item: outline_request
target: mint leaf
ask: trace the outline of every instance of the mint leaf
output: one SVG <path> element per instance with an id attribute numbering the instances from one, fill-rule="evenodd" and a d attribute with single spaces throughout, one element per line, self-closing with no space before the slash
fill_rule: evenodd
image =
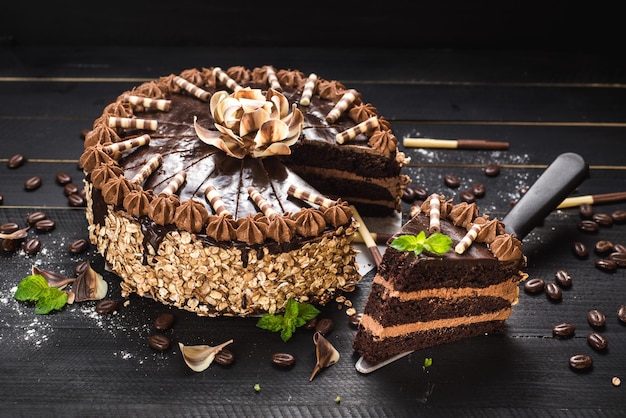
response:
<path id="1" fill-rule="evenodd" d="M 44 277 L 40 275 L 32 275 L 24 278 L 19 284 L 14 296 L 16 300 L 23 301 L 37 301 L 42 293 L 49 288 L 48 283 Z"/>
<path id="2" fill-rule="evenodd" d="M 437 233 L 433 234 L 428 237 L 427 238 L 424 231 L 420 231 L 417 235 L 402 235 L 394 239 L 390 244 L 391 247 L 399 251 L 411 251 L 418 255 L 424 250 L 437 255 L 443 255 L 452 247 L 452 239 L 445 234 Z"/>
<path id="3" fill-rule="evenodd" d="M 299 303 L 298 306 L 298 317 L 303 319 L 306 322 L 316 317 L 320 312 L 316 307 L 311 304 L 307 303 Z"/>
<path id="4" fill-rule="evenodd" d="M 282 330 L 283 326 L 283 317 L 272 314 L 266 314 L 259 319 L 257 323 L 257 327 L 268 330 L 273 332 L 277 332 Z"/>
<path id="5" fill-rule="evenodd" d="M 452 244 L 452 239 L 446 235 L 441 233 L 436 233 L 429 236 L 426 240 L 424 244 L 424 249 L 432 253 L 440 255 L 444 254 L 451 248 Z"/>
<path id="6" fill-rule="evenodd" d="M 320 311 L 312 305 L 304 302 L 301 303 L 290 297 L 287 302 L 285 307 L 285 311 L 283 315 L 267 314 L 263 315 L 257 322 L 256 326 L 273 332 L 280 332 L 281 339 L 286 342 L 291 338 L 297 327 L 304 325 L 308 321 L 318 315 Z"/>
<path id="7" fill-rule="evenodd" d="M 44 290 L 37 301 L 35 309 L 35 314 L 47 314 L 53 310 L 59 310 L 66 304 L 68 297 L 67 293 L 55 287 L 50 287 Z"/>

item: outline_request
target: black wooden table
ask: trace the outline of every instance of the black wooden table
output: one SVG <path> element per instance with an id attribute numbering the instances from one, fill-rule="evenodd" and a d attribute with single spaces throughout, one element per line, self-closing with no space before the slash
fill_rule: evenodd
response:
<path id="1" fill-rule="evenodd" d="M 52 315 L 35 315 L 33 306 L 13 299 L 16 286 L 33 265 L 71 275 L 75 265 L 87 259 L 109 282 L 109 297 L 121 300 L 118 278 L 105 271 L 101 257 L 93 252 L 71 255 L 68 244 L 87 235 L 84 209 L 69 206 L 62 187 L 55 183 L 56 172 L 66 171 L 79 186 L 83 176 L 76 163 L 83 149 L 81 134 L 118 94 L 143 81 L 194 67 L 243 65 L 252 68 L 270 63 L 278 68 L 295 68 L 339 81 L 360 91 L 391 123 L 398 137 L 466 138 L 508 141 L 508 151 L 403 149 L 412 160 L 405 171 L 417 184 L 455 199 L 473 183 L 484 183 L 487 193 L 477 201 L 481 211 L 500 218 L 557 156 L 568 151 L 582 155 L 590 166 L 590 175 L 573 194 L 582 195 L 626 191 L 626 68 L 623 57 L 588 53 L 453 51 L 407 49 L 225 48 L 48 48 L 4 46 L 0 53 L 0 221 L 25 225 L 27 214 L 43 209 L 58 225 L 52 232 L 28 233 L 41 239 L 44 248 L 35 255 L 0 250 L 0 415 L 13 416 L 381 416 L 624 416 L 626 412 L 626 325 L 618 321 L 617 311 L 626 301 L 626 269 L 606 272 L 596 268 L 593 247 L 599 239 L 626 245 L 626 223 L 600 227 L 597 233 L 580 232 L 578 207 L 554 211 L 524 241 L 529 277 L 554 282 L 557 269 L 569 272 L 574 281 L 559 303 L 550 302 L 545 294 L 529 295 L 522 290 L 504 334 L 483 336 L 416 352 L 367 376 L 357 373 L 351 345 L 354 334 L 344 310 L 333 302 L 322 308 L 322 315 L 334 318 L 335 328 L 329 338 L 341 354 L 340 362 L 308 381 L 315 362 L 311 331 L 299 330 L 286 344 L 275 334 L 256 328 L 256 318 L 203 318 L 134 296 L 112 317 L 94 313 L 95 301 L 71 305 Z M 146 344 L 156 315 L 169 310 L 177 317 L 169 335 L 175 343 L 215 345 L 232 338 L 237 361 L 227 368 L 216 364 L 199 374 L 186 367 L 177 346 L 161 354 Z M 592 308 L 604 312 L 608 320 L 602 332 L 610 344 L 606 352 L 594 352 L 585 339 L 592 330 L 585 317 Z M 298 359 L 292 370 L 278 370 L 269 363 L 272 352 L 289 351 Z M 573 372 L 567 363 L 570 356 L 581 353 L 593 356 L 594 367 L 586 373 Z M 357 310 L 362 309 L 373 275 L 368 273 L 350 298 Z M 552 337 L 552 325 L 566 321 L 576 325 L 575 337 L 563 340 Z M 571 247 L 575 240 L 587 244 L 592 249 L 587 260 L 574 257 Z M 593 205 L 594 212 L 610 214 L 626 207 L 626 202 Z M 41 175 L 44 184 L 34 192 L 24 190 L 25 179 Z M 17 170 L 6 167 L 8 158 L 23 153 L 28 162 Z M 446 188 L 441 178 L 452 173 L 462 180 L 459 189 Z M 502 167 L 498 177 L 485 176 L 484 167 L 492 162 Z M 625 382 L 619 387 L 611 382 L 615 376 Z M 409 205 L 404 205 L 402 217 L 407 220 Z M 426 358 L 432 359 L 431 367 L 423 367 Z"/>

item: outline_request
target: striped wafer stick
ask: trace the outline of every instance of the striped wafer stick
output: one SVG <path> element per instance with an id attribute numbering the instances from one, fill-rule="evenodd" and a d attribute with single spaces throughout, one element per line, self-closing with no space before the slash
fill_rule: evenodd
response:
<path id="1" fill-rule="evenodd" d="M 341 99 L 337 102 L 331 111 L 326 115 L 325 120 L 330 123 L 334 123 L 354 102 L 358 96 L 357 90 L 352 89 L 348 89 L 344 94 Z"/>
<path id="2" fill-rule="evenodd" d="M 282 90 L 282 86 L 281 86 L 274 70 L 272 66 L 266 66 L 266 70 L 268 77 L 268 81 L 270 85 L 271 88 L 275 90 L 280 91 Z"/>
<path id="3" fill-rule="evenodd" d="M 151 98 L 132 95 L 127 95 L 123 97 L 130 103 L 135 106 L 141 106 L 148 109 L 155 109 L 163 111 L 169 111 L 171 106 L 171 100 L 163 99 L 155 99 Z"/>
<path id="4" fill-rule="evenodd" d="M 234 91 L 237 91 L 243 88 L 233 79 L 225 72 L 219 67 L 215 67 L 214 70 L 214 74 L 218 79 L 221 82 L 225 84 L 229 88 Z"/>
<path id="5" fill-rule="evenodd" d="M 309 106 L 311 98 L 313 94 L 318 77 L 315 73 L 311 73 L 308 78 L 305 84 L 300 101 L 301 106 Z"/>
<path id="6" fill-rule="evenodd" d="M 210 93 L 197 86 L 183 78 L 179 76 L 174 77 L 174 82 L 183 89 L 201 100 L 206 102 L 210 99 L 211 95 Z"/>
<path id="7" fill-rule="evenodd" d="M 165 193 L 166 194 L 171 195 L 177 192 L 182 184 L 186 181 L 186 172 L 181 170 L 177 173 L 163 190 L 161 193 Z"/>
<path id="8" fill-rule="evenodd" d="M 156 131 L 158 126 L 158 120 L 135 118 L 127 118 L 110 116 L 108 120 L 108 126 L 111 128 L 131 128 L 144 129 L 149 130 Z"/>
<path id="9" fill-rule="evenodd" d="M 160 154 L 155 154 L 157 155 L 152 156 L 148 161 L 141 169 L 130 181 L 134 183 L 141 184 L 160 166 L 162 162 L 162 158 Z"/>
<path id="10" fill-rule="evenodd" d="M 310 192 L 302 188 L 298 187 L 294 185 L 290 185 L 287 192 L 289 195 L 307 202 L 317 204 L 321 206 L 328 207 L 335 205 L 337 202 L 329 199 L 325 197 Z"/>
<path id="11" fill-rule="evenodd" d="M 148 134 L 144 134 L 140 136 L 115 143 L 107 145 L 102 148 L 105 153 L 112 154 L 118 152 L 124 151 L 144 145 L 149 144 L 151 139 Z"/>
<path id="12" fill-rule="evenodd" d="M 377 116 L 373 116 L 368 119 L 360 123 L 355 126 L 337 134 L 336 139 L 337 143 L 342 144 L 346 141 L 354 138 L 360 134 L 369 132 L 379 127 L 379 124 Z"/>
<path id="13" fill-rule="evenodd" d="M 474 223 L 470 229 L 467 233 L 462 239 L 455 247 L 455 252 L 458 254 L 462 254 L 469 248 L 476 238 L 483 224 Z"/>
<path id="14" fill-rule="evenodd" d="M 207 200 L 215 211 L 217 215 L 221 215 L 229 217 L 232 217 L 232 214 L 227 210 L 226 206 L 222 200 L 220 195 L 217 189 L 211 184 L 208 184 L 205 190 L 205 196 Z"/>
<path id="15" fill-rule="evenodd" d="M 278 213 L 272 208 L 270 203 L 253 187 L 249 187 L 247 190 L 249 195 L 255 203 L 268 218 L 272 218 L 272 217 L 277 215 Z"/>
<path id="16" fill-rule="evenodd" d="M 440 232 L 440 202 L 438 194 L 432 194 L 430 197 L 430 210 L 429 215 L 430 219 L 429 228 L 430 233 L 436 233 Z"/>

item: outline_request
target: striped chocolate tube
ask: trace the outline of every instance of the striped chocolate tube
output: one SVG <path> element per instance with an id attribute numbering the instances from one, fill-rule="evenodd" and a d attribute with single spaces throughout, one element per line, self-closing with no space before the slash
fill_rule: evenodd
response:
<path id="1" fill-rule="evenodd" d="M 455 252 L 458 254 L 462 254 L 469 248 L 476 238 L 481 229 L 482 224 L 474 223 L 467 233 L 462 239 L 455 247 Z"/>
<path id="2" fill-rule="evenodd" d="M 148 161 L 141 169 L 130 181 L 134 183 L 141 184 L 160 166 L 162 162 L 162 158 L 160 154 L 155 154 L 157 155 L 152 156 Z"/>
<path id="3" fill-rule="evenodd" d="M 270 85 L 271 88 L 275 90 L 280 91 L 282 90 L 282 87 L 279 82 L 273 67 L 269 66 L 266 66 L 266 70 L 268 77 L 268 81 Z"/>
<path id="4" fill-rule="evenodd" d="M 317 204 L 321 206 L 328 207 L 336 205 L 336 201 L 331 200 L 322 196 L 315 194 L 294 185 L 290 185 L 287 191 L 289 195 L 307 202 Z"/>
<path id="5" fill-rule="evenodd" d="M 360 134 L 369 132 L 379 127 L 379 124 L 377 116 L 373 116 L 368 119 L 356 125 L 355 126 L 337 134 L 336 139 L 337 143 L 342 144 L 346 141 L 354 138 Z"/>
<path id="6" fill-rule="evenodd" d="M 432 194 L 430 197 L 429 225 L 429 229 L 430 233 L 440 233 L 440 202 L 438 194 Z"/>
<path id="7" fill-rule="evenodd" d="M 331 111 L 326 115 L 325 120 L 329 123 L 333 123 L 353 104 L 356 99 L 358 95 L 357 90 L 351 89 L 346 91 L 342 97 L 335 105 Z"/>
<path id="8" fill-rule="evenodd" d="M 158 126 L 158 121 L 150 119 L 130 118 L 118 117 L 110 116 L 108 120 L 108 126 L 111 128 L 131 128 L 144 129 L 149 130 L 156 131 Z"/>
<path id="9" fill-rule="evenodd" d="M 171 195 L 177 192 L 182 184 L 186 181 L 186 172 L 181 170 L 175 175 L 165 188 L 160 192 L 166 194 Z"/>
<path id="10" fill-rule="evenodd" d="M 210 98 L 211 94 L 208 92 L 179 76 L 175 76 L 174 81 L 177 85 L 183 89 L 196 97 L 201 100 L 207 102 Z"/>
<path id="11" fill-rule="evenodd" d="M 207 200 L 215 211 L 217 215 L 221 215 L 229 217 L 232 217 L 232 214 L 229 212 L 221 198 L 221 197 L 217 189 L 211 184 L 208 184 L 205 190 L 205 196 Z"/>
<path id="12" fill-rule="evenodd" d="M 305 106 L 309 106 L 311 98 L 313 94 L 318 77 L 315 73 L 311 73 L 308 78 L 305 84 L 300 101 L 300 105 Z"/>
<path id="13" fill-rule="evenodd" d="M 151 139 L 148 134 L 144 134 L 140 136 L 107 145 L 102 148 L 103 151 L 109 154 L 115 154 L 113 153 L 124 151 L 141 146 L 149 144 Z"/>
<path id="14" fill-rule="evenodd" d="M 275 217 L 278 213 L 272 208 L 270 203 L 253 187 L 249 187 L 247 190 L 249 195 L 262 212 L 269 218 Z"/>
<path id="15" fill-rule="evenodd" d="M 155 99 L 151 98 L 132 95 L 127 95 L 123 97 L 130 103 L 134 106 L 141 106 L 147 109 L 155 109 L 163 111 L 169 111 L 171 106 L 171 100 L 161 99 Z"/>
<path id="16" fill-rule="evenodd" d="M 221 82 L 225 84 L 229 88 L 234 91 L 237 91 L 243 88 L 233 79 L 225 72 L 219 67 L 215 67 L 214 70 L 214 74 L 218 79 Z"/>

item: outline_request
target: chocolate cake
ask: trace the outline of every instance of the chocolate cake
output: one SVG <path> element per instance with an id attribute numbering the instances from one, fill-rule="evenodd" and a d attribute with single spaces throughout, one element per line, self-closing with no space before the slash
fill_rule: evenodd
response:
<path id="1" fill-rule="evenodd" d="M 419 211 L 389 240 L 380 266 L 374 279 L 352 347 L 369 363 L 375 364 L 402 353 L 485 334 L 501 332 L 518 297 L 518 283 L 526 277 L 520 270 L 525 264 L 521 242 L 511 235 L 504 232 L 504 226 L 498 219 L 480 215 L 475 203 L 454 204 L 441 195 L 430 196 L 421 206 Z M 397 237 L 416 237 L 421 232 L 426 236 L 439 233 L 450 238 L 452 247 L 442 255 L 432 254 L 425 249 L 420 253 L 395 247 Z"/>
<path id="2" fill-rule="evenodd" d="M 360 279 L 351 242 L 357 226 L 350 205 L 357 207 L 362 214 L 384 216 L 399 210 L 402 190 L 409 181 L 400 171 L 405 162 L 389 123 L 355 90 L 316 75 L 264 66 L 250 70 L 243 67 L 191 69 L 147 82 L 125 92 L 106 107 L 85 139 L 85 149 L 80 159 L 85 178 L 90 239 L 104 257 L 110 269 L 121 277 L 124 296 L 134 292 L 206 316 L 243 316 L 281 311 L 289 297 L 324 305 L 338 290 L 351 290 Z"/>

